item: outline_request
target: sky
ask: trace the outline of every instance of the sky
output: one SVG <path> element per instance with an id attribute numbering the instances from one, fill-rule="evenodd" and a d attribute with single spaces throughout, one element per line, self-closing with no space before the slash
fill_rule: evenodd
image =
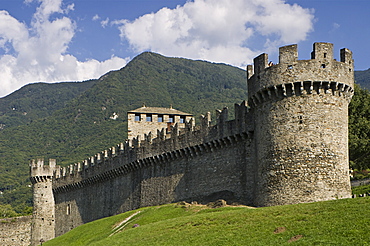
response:
<path id="1" fill-rule="evenodd" d="M 278 63 L 278 47 L 291 44 L 298 44 L 299 59 L 310 59 L 313 42 L 329 42 L 334 44 L 335 59 L 339 60 L 339 49 L 346 48 L 353 50 L 355 62 L 355 70 L 365 70 L 370 68 L 370 44 L 370 0 L 364 0 L 0 0 L 0 97 L 3 97 L 29 83 L 40 82 L 50 82 L 81 81 L 98 78 L 109 71 L 121 69 L 134 57 L 145 51 L 150 51 L 171 57 L 179 57 L 228 64 L 242 68 L 252 63 L 253 58 L 262 53 L 268 53 L 271 61 Z"/>

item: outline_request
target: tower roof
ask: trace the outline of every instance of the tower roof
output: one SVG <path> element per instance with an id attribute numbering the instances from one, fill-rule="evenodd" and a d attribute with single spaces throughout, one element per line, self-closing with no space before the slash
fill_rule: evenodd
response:
<path id="1" fill-rule="evenodd" d="M 155 114 L 162 114 L 177 115 L 188 116 L 192 116 L 192 114 L 183 112 L 172 108 L 154 107 L 148 107 L 144 106 L 134 110 L 128 111 L 128 113 L 136 113 Z"/>

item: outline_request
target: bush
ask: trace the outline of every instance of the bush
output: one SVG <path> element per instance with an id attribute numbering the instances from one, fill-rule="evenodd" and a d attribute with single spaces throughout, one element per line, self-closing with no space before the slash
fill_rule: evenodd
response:
<path id="1" fill-rule="evenodd" d="M 7 205 L 0 205 L 0 218 L 6 218 L 19 216 L 19 214 L 15 212 L 10 204 L 5 204 Z"/>

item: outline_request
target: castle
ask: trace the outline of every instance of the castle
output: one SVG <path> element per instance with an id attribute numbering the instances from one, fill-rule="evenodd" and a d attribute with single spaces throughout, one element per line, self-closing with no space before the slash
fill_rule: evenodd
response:
<path id="1" fill-rule="evenodd" d="M 128 120 L 132 122 L 129 131 L 129 140 L 100 153 L 80 163 L 61 168 L 51 159 L 48 166 L 41 160 L 31 162 L 31 180 L 34 187 L 34 210 L 32 228 L 31 245 L 38 245 L 41 240 L 46 241 L 63 234 L 80 225 L 91 221 L 141 207 L 183 201 L 209 202 L 218 199 L 254 206 L 267 206 L 311 202 L 351 197 L 348 161 L 348 105 L 353 94 L 354 80 L 354 67 L 351 50 L 341 49 L 339 62 L 333 58 L 333 45 L 329 43 L 314 43 L 310 60 L 298 60 L 297 44 L 279 48 L 279 63 L 274 65 L 268 62 L 268 54 L 262 54 L 254 59 L 254 65 L 247 66 L 248 103 L 235 104 L 235 119 L 228 121 L 228 108 L 217 112 L 217 124 L 211 125 L 210 113 L 202 117 L 196 127 L 192 115 L 181 112 L 145 107 L 129 112 Z M 147 125 L 150 132 L 143 132 Z"/>

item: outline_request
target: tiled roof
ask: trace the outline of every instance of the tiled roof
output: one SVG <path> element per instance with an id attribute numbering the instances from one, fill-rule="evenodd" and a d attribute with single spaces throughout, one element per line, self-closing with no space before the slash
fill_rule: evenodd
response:
<path id="1" fill-rule="evenodd" d="M 148 107 L 144 106 L 140 108 L 133 110 L 127 112 L 130 113 L 142 113 L 149 114 L 147 113 L 154 114 L 162 114 L 175 115 L 192 116 L 192 114 L 187 113 L 171 108 L 153 107 Z"/>

